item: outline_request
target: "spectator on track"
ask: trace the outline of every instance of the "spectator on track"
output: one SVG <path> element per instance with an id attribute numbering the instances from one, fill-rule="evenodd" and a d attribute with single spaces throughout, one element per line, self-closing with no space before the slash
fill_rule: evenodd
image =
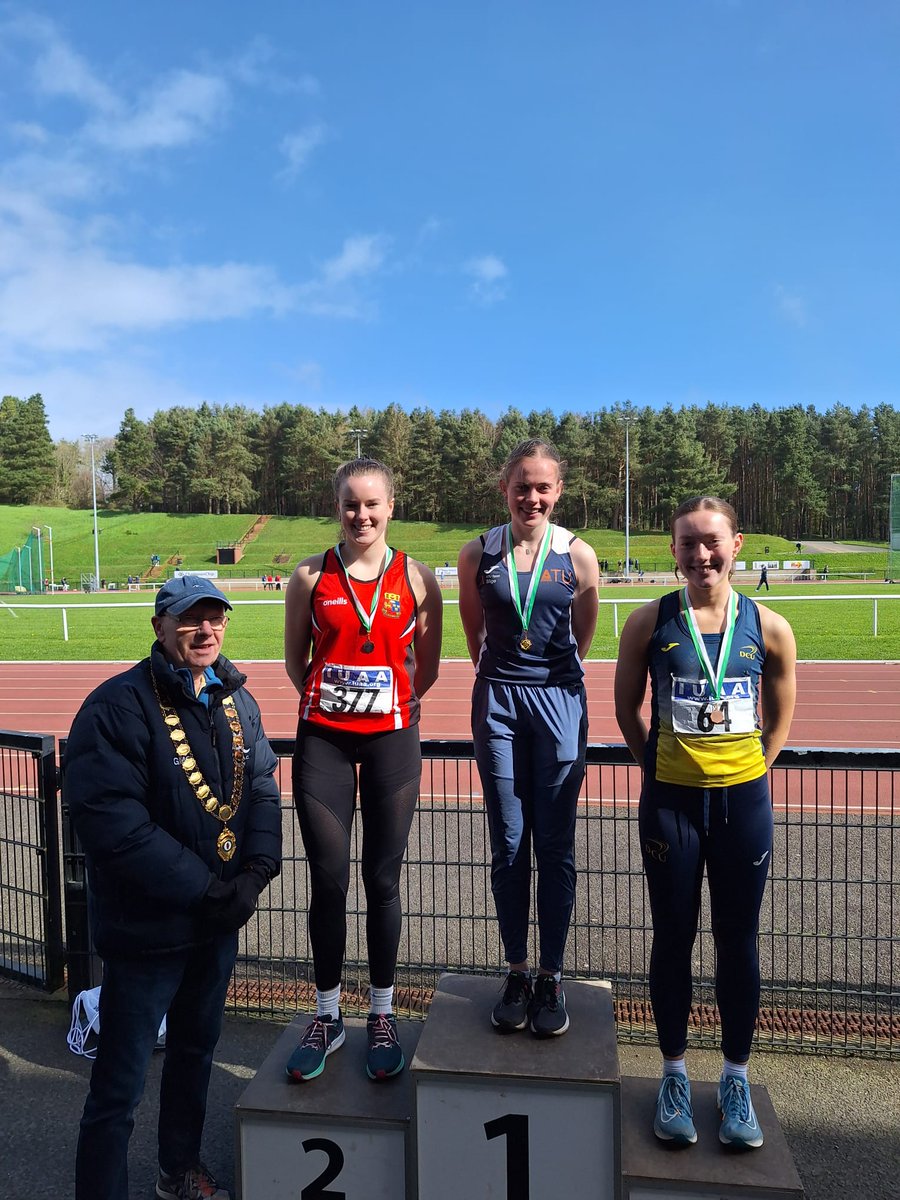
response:
<path id="1" fill-rule="evenodd" d="M 772 850 L 772 810 L 767 773 L 786 740 L 794 708 L 796 651 L 792 630 L 783 617 L 734 591 L 730 581 L 743 540 L 733 508 L 721 499 L 705 496 L 684 501 L 673 515 L 671 551 L 687 586 L 634 610 L 623 628 L 615 682 L 616 717 L 624 738 L 644 773 L 639 812 L 639 833 L 654 930 L 650 969 L 650 993 L 664 1066 L 653 1129 L 659 1139 L 678 1145 L 697 1141 L 685 1057 L 691 998 L 691 955 L 697 930 L 704 865 L 708 879 L 716 953 L 716 992 L 721 1018 L 724 1063 L 716 1100 L 721 1113 L 720 1142 L 741 1147 L 759 1147 L 764 1140 L 749 1097 L 748 1064 L 759 1003 L 758 918 Z M 649 674 L 652 692 L 652 713 L 649 731 L 641 714 Z"/>

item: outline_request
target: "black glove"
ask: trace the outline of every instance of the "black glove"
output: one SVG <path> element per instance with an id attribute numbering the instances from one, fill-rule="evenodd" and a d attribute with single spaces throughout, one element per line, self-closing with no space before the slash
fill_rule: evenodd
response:
<path id="1" fill-rule="evenodd" d="M 200 911 L 209 923 L 222 932 L 234 932 L 243 927 L 255 912 L 259 896 L 269 881 L 268 873 L 262 865 L 251 863 L 227 884 L 214 876 L 201 902 Z"/>

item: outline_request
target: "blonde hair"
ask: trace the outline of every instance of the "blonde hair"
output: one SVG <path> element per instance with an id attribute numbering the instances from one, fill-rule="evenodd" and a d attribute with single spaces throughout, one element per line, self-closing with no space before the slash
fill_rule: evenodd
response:
<path id="1" fill-rule="evenodd" d="M 344 483 L 350 478 L 376 474 L 381 475 L 384 481 L 388 500 L 392 501 L 394 497 L 394 479 L 392 470 L 380 461 L 366 456 L 362 456 L 344 463 L 338 467 L 333 476 L 333 489 L 336 502 L 340 502 L 340 492 Z"/>
<path id="2" fill-rule="evenodd" d="M 548 458 L 557 464 L 559 478 L 562 479 L 566 464 L 561 458 L 558 449 L 550 442 L 539 438 L 534 438 L 521 441 L 510 452 L 501 468 L 500 479 L 507 483 L 516 466 L 525 458 Z"/>

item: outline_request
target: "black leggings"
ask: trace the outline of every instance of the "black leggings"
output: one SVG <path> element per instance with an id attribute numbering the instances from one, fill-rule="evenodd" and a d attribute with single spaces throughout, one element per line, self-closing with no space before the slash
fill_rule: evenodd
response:
<path id="1" fill-rule="evenodd" d="M 757 941 L 759 914 L 771 856 L 773 821 L 767 774 L 753 781 L 726 788 L 704 789 L 678 786 L 645 779 L 639 812 L 640 841 L 653 921 L 653 941 L 650 966 L 650 991 L 660 1048 L 665 1057 L 678 1058 L 685 1052 L 692 991 L 691 956 L 698 926 L 704 865 L 710 893 L 712 928 L 716 950 L 716 994 L 721 1019 L 723 1052 L 731 1061 L 742 1062 L 749 1058 L 759 1003 L 760 977 Z"/>
<path id="2" fill-rule="evenodd" d="M 393 984 L 402 921 L 399 880 L 422 775 L 418 727 L 364 735 L 330 729 L 299 721 L 292 773 L 293 794 L 311 877 L 311 896 L 308 919 L 317 989 L 324 992 L 341 984 L 346 942 L 346 902 L 350 877 L 350 846 L 358 779 L 359 800 L 362 823 L 362 877 L 367 901 L 366 928 L 370 985 L 384 988 Z"/>

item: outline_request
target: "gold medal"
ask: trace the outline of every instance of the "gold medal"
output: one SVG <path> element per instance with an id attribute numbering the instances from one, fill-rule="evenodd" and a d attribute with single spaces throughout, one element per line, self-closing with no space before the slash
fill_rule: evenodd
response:
<path id="1" fill-rule="evenodd" d="M 217 852 L 220 858 L 226 862 L 232 858 L 236 849 L 236 839 L 234 834 L 226 825 L 217 838 Z"/>
<path id="2" fill-rule="evenodd" d="M 528 637 L 527 632 L 523 632 L 523 633 L 519 640 L 519 647 L 526 652 L 530 650 L 533 644 L 531 639 Z"/>

